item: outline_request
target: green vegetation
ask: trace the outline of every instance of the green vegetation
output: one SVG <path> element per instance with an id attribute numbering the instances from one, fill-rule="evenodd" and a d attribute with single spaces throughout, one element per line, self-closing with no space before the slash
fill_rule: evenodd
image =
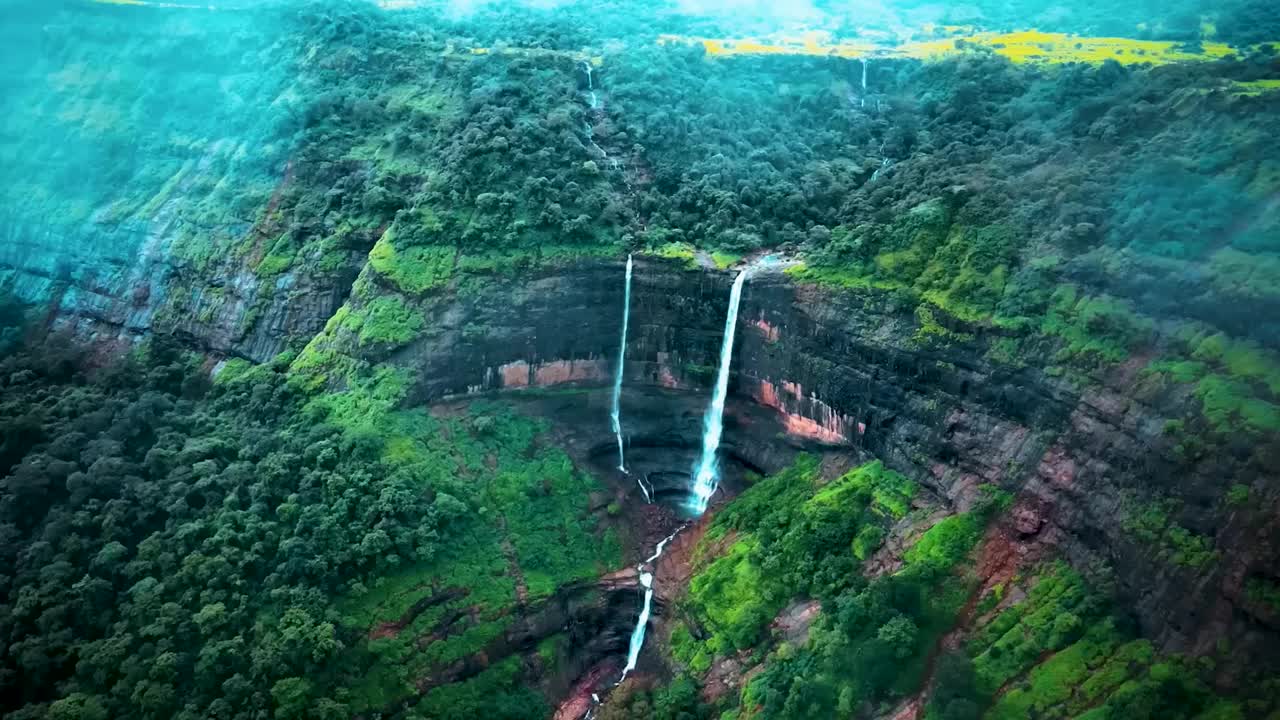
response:
<path id="1" fill-rule="evenodd" d="M 705 672 L 714 657 L 749 650 L 758 658 L 771 646 L 763 635 L 767 626 L 790 600 L 819 598 L 824 610 L 802 648 L 784 644 L 768 657 L 764 671 L 744 689 L 739 712 L 766 717 L 822 717 L 847 713 L 860 702 L 882 700 L 910 692 L 924 671 L 927 656 L 966 600 L 973 579 L 952 572 L 977 544 L 987 517 L 1007 501 L 996 492 L 973 513 L 945 518 L 925 531 L 907 552 L 900 571 L 868 581 L 859 570 L 861 562 L 878 548 L 888 527 L 907 516 L 916 490 L 914 484 L 875 461 L 822 485 L 815 459 L 802 456 L 792 467 L 758 482 L 718 513 L 701 546 L 704 553 L 720 551 L 691 580 L 689 595 L 681 609 L 686 619 L 672 634 L 673 656 L 693 672 Z"/>
<path id="2" fill-rule="evenodd" d="M 1237 483 L 1232 485 L 1229 489 L 1224 499 L 1227 505 L 1234 507 L 1242 506 L 1248 503 L 1250 496 L 1250 488 L 1245 485 Z"/>
<path id="3" fill-rule="evenodd" d="M 797 649 L 785 644 L 768 657 L 764 671 L 742 691 L 742 710 L 754 717 L 816 717 L 845 715 L 864 702 L 878 703 L 915 692 L 940 637 L 952 627 L 976 580 L 962 562 L 977 545 L 987 517 L 1007 505 L 1008 498 L 993 490 L 974 512 L 948 517 L 930 527 L 905 554 L 899 571 L 869 581 L 857 575 L 846 589 L 823 602 L 824 611 L 810 632 L 807 644 Z"/>
<path id="4" fill-rule="evenodd" d="M 1179 565 L 1202 569 L 1216 561 L 1217 555 L 1210 538 L 1191 532 L 1174 521 L 1171 516 L 1180 508 L 1176 500 L 1167 499 L 1141 504 L 1131 498 L 1128 504 L 1129 514 L 1123 522 L 1123 528 L 1139 541 L 1148 545 L 1164 559 Z"/>
<path id="5" fill-rule="evenodd" d="M 699 698 L 697 685 L 693 679 L 687 676 L 680 676 L 664 686 L 651 691 L 639 690 L 630 684 L 621 687 L 610 695 L 609 702 L 594 716 L 602 720 L 632 720 L 636 718 L 651 718 L 655 720 L 711 720 L 716 717 L 712 708 L 702 703 Z"/>
<path id="6" fill-rule="evenodd" d="M 831 597 L 857 578 L 857 559 L 851 551 L 856 540 L 862 538 L 864 554 L 871 551 L 866 528 L 884 529 L 885 525 L 904 516 L 915 488 L 911 482 L 873 461 L 822 487 L 817 487 L 816 461 L 806 455 L 787 470 L 760 481 L 716 516 L 707 538 L 716 540 L 738 538 L 723 555 L 712 561 L 690 581 L 689 606 L 708 636 L 700 650 L 712 657 L 755 646 L 764 629 L 787 601 L 796 596 Z"/>
<path id="7" fill-rule="evenodd" d="M 1060 337 L 1065 342 L 1055 359 L 1072 364 L 1094 367 L 1105 364 L 1115 364 L 1127 359 L 1131 350 L 1145 345 L 1151 340 L 1152 322 L 1136 315 L 1124 304 L 1110 298 L 1078 297 L 1073 286 L 1061 286 L 1050 297 L 1051 304 L 1041 327 L 1043 332 Z"/>
<path id="8" fill-rule="evenodd" d="M 1246 585 L 1247 596 L 1252 600 L 1266 605 L 1274 613 L 1280 613 L 1280 581 L 1268 578 L 1251 578 Z"/>
<path id="9" fill-rule="evenodd" d="M 442 286 L 452 276 L 455 254 L 454 248 L 442 247 L 412 247 L 398 252 L 385 235 L 370 252 L 369 258 L 370 264 L 375 270 L 388 278 L 399 289 L 408 293 L 417 294 Z"/>
<path id="10" fill-rule="evenodd" d="M 714 263 L 717 268 L 723 270 L 728 268 L 736 264 L 741 261 L 742 256 L 737 254 L 721 252 L 714 252 L 711 256 Z"/>
<path id="11" fill-rule="evenodd" d="M 381 709 L 412 694 L 412 685 L 434 669 L 482 650 L 509 622 L 519 594 L 537 602 L 565 584 L 620 565 L 620 543 L 586 509 L 595 481 L 575 470 L 564 453 L 541 443 L 544 426 L 491 403 L 445 418 L 395 409 L 408 386 L 404 371 L 383 367 L 353 373 L 346 391 L 310 395 L 291 379 L 289 354 L 260 367 L 232 359 L 210 384 L 197 358 L 158 338 L 135 356 L 90 378 L 75 370 L 84 361 L 78 350 L 53 343 L 20 351 L 0 360 L 5 442 L 0 457 L 6 477 L 0 520 L 10 538 L 29 538 L 45 551 L 5 555 L 14 596 L 26 598 L 3 615 L 3 632 L 22 652 L 5 655 L 5 670 L 31 679 L 9 702 L 54 713 L 73 707 L 105 717 L 227 715 L 328 718 Z M 529 689 L 513 656 L 468 681 L 427 692 L 414 712 L 421 717 L 542 717 L 545 705 Z M 426 595 L 463 587 L 459 597 L 414 615 L 408 609 Z M 60 398 L 58 406 L 36 412 L 47 398 Z M 437 628 L 458 609 L 463 617 Z"/>
<path id="12" fill-rule="evenodd" d="M 425 321 L 421 313 L 394 296 L 379 296 L 370 301 L 363 309 L 363 314 L 349 314 L 343 326 L 350 330 L 358 330 L 359 344 L 363 345 L 375 343 L 394 345 L 402 345 L 413 339 L 423 328 Z"/>
<path id="13" fill-rule="evenodd" d="M 387 362 L 426 332 L 439 304 L 543 266 L 638 252 L 724 270 L 757 251 L 805 258 L 789 276 L 848 289 L 847 299 L 915 323 L 885 345 L 920 356 L 971 348 L 1006 372 L 1048 372 L 1080 387 L 1102 381 L 1159 411 L 1182 471 L 1224 473 L 1203 501 L 1245 523 L 1275 495 L 1265 480 L 1280 434 L 1280 147 L 1275 143 L 1276 48 L 1246 46 L 1280 38 L 1280 14 L 1269 0 L 1143 2 L 1047 11 L 1043 0 L 943 4 L 906 0 L 872 18 L 843 16 L 826 27 L 837 35 L 899 29 L 898 12 L 943 23 L 1123 34 L 1176 41 L 1195 66 L 1130 63 L 1140 44 L 1119 40 L 1124 62 L 1102 62 L 1098 48 L 954 48 L 961 57 L 934 63 L 875 58 L 865 67 L 838 57 L 705 57 L 705 48 L 655 45 L 656 32 L 721 36 L 755 22 L 739 13 L 694 18 L 641 4 L 537 9 L 495 2 L 455 16 L 433 6 L 391 13 L 371 2 L 230 3 L 216 11 L 180 3 L 14 3 L 0 32 L 6 112 L 0 126 L 0 353 L 0 513 L 0 674 L 5 718 L 146 718 L 539 717 L 549 709 L 525 673 L 559 652 L 549 640 L 517 657 L 494 657 L 464 681 L 417 690 L 449 663 L 486 653 L 516 619 L 512 610 L 619 563 L 618 538 L 584 504 L 594 483 L 544 440 L 544 427 L 495 404 L 435 414 L 403 406 L 423 378 Z M 973 717 L 1264 717 L 1269 708 L 1214 701 L 1189 663 L 1161 656 L 1107 615 L 1079 578 L 1054 565 L 1011 607 L 997 591 L 977 599 L 966 563 L 1000 497 L 927 528 L 894 571 L 869 580 L 859 572 L 911 508 L 915 486 L 874 462 L 823 485 L 812 457 L 754 486 L 715 520 L 671 642 L 679 664 L 695 675 L 732 652 L 763 662 L 730 718 L 859 715 L 920 689 L 939 639 L 968 600 L 992 619 L 971 646 L 938 659 L 930 713 L 945 720 Z M 1209 528 L 1153 492 L 1129 503 L 1124 528 L 1157 561 L 1207 572 L 1218 559 Z M 688 676 L 662 688 L 632 690 L 602 712 L 673 720 L 709 716 Z M 104 342 L 94 357 L 55 338 L 22 350 L 27 310 L 7 294 L 59 306 L 32 314 Z M 818 600 L 823 612 L 803 642 L 775 644 L 768 625 L 795 600 Z M 1270 568 L 1251 568 L 1245 592 L 1254 609 L 1278 605 Z M 209 382 L 211 359 L 186 355 L 182 347 L 261 359 L 277 341 L 289 350 L 261 365 L 230 358 Z M 1081 58 L 1088 64 L 1017 65 L 991 50 Z M 118 365 L 103 365 L 109 342 L 156 337 Z M 484 319 L 460 330 L 466 342 L 486 336 Z M 1149 361 L 1132 388 L 1124 374 Z"/>
<path id="14" fill-rule="evenodd" d="M 484 670 L 474 677 L 465 682 L 446 685 L 427 692 L 408 717 L 438 720 L 464 720 L 483 717 L 505 720 L 541 720 L 549 715 L 551 709 L 544 698 L 526 684 L 520 682 L 519 658 L 511 657 Z"/>
<path id="15" fill-rule="evenodd" d="M 1216 434 L 1225 435 L 1241 431 L 1261 436 L 1273 435 L 1280 431 L 1280 358 L 1273 352 L 1260 347 L 1255 343 L 1235 340 L 1205 327 L 1193 325 L 1183 329 L 1177 336 L 1177 349 L 1193 358 L 1185 360 L 1165 359 L 1154 361 L 1146 368 L 1147 373 L 1179 383 L 1193 385 L 1195 397 L 1199 400 L 1201 413 L 1209 429 Z"/>
<path id="16" fill-rule="evenodd" d="M 1018 580 L 1030 585 L 1026 598 L 998 612 L 982 623 L 963 651 L 940 658 L 926 716 L 932 720 L 967 718 L 1001 720 L 1084 718 L 1102 720 L 1136 717 L 1192 719 L 1261 717 L 1274 702 L 1263 688 L 1256 698 L 1235 702 L 1216 697 L 1204 681 L 1201 667 L 1184 657 L 1160 655 L 1148 641 L 1136 638 L 1109 614 L 1108 604 L 1076 572 L 1059 562 L 1040 567 L 1033 577 Z"/>
<path id="17" fill-rule="evenodd" d="M 686 268 L 697 268 L 696 252 L 694 247 L 688 243 L 680 242 L 670 242 L 652 249 L 652 254 L 662 258 L 678 260 L 683 262 Z"/>
<path id="18" fill-rule="evenodd" d="M 1220 433 L 1226 433 L 1238 428 L 1257 433 L 1280 433 L 1280 405 L 1255 397 L 1248 385 L 1211 375 L 1200 380 L 1196 387 L 1196 396 L 1200 399 L 1204 416 L 1214 430 Z"/>
<path id="19" fill-rule="evenodd" d="M 1026 600 L 1001 613 L 974 638 L 971 645 L 977 687 L 989 697 L 1040 659 L 1044 653 L 1058 650 L 1079 638 L 1085 630 L 1085 620 L 1099 612 L 1099 598 L 1089 592 L 1080 576 L 1065 566 L 1059 564 L 1048 567 L 1032 587 Z"/>

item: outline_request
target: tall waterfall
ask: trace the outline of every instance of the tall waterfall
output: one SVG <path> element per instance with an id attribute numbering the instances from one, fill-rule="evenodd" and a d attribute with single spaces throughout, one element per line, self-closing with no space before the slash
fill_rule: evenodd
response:
<path id="1" fill-rule="evenodd" d="M 633 266 L 632 256 L 629 254 L 626 266 L 624 293 L 624 307 L 622 321 L 621 337 L 612 395 L 612 403 L 610 417 L 617 444 L 619 461 L 618 469 L 627 474 L 624 451 L 624 445 L 620 417 L 620 399 L 623 380 L 629 323 L 629 312 Z M 652 501 L 649 493 L 642 480 L 638 478 L 639 485 L 647 501 Z"/>
<path id="2" fill-rule="evenodd" d="M 598 105 L 598 101 L 597 96 L 594 90 L 593 73 L 593 68 L 590 61 L 583 61 L 583 66 L 588 82 L 588 89 L 590 100 L 590 107 L 595 110 Z"/>
<path id="3" fill-rule="evenodd" d="M 746 278 L 745 270 L 736 277 L 732 288 L 722 344 L 716 383 L 711 403 L 704 418 L 703 447 L 694 482 L 695 507 L 698 513 L 703 513 L 718 485 L 717 453 L 723 430 L 723 418 L 736 324 L 742 289 Z"/>
<path id="4" fill-rule="evenodd" d="M 868 80 L 868 62 L 866 58 L 861 58 L 862 69 L 861 88 L 862 92 L 861 105 L 864 109 L 866 105 L 866 99 Z"/>
<path id="5" fill-rule="evenodd" d="M 653 562 L 661 556 L 666 545 L 684 528 L 682 526 L 658 544 L 654 553 L 639 566 L 641 584 L 645 589 L 645 593 L 641 613 L 631 635 L 627 663 L 618 684 L 624 681 L 629 673 L 635 669 L 644 640 L 647 628 L 647 624 L 651 614 L 653 590 L 653 574 L 644 571 L 644 566 Z"/>

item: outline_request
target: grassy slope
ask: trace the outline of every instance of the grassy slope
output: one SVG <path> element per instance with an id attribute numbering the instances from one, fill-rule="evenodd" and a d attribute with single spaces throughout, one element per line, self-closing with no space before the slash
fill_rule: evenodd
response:
<path id="1" fill-rule="evenodd" d="M 452 662 L 478 652 L 516 620 L 519 583 L 526 602 L 541 601 L 565 583 L 597 576 L 621 565 L 621 549 L 616 536 L 587 511 L 587 495 L 600 487 L 594 479 L 575 469 L 563 451 L 543 445 L 538 438 L 544 424 L 518 415 L 499 404 L 478 403 L 458 417 L 435 418 L 420 410 L 384 416 L 373 422 L 361 414 L 359 424 L 377 428 L 385 436 L 387 459 L 407 472 L 433 477 L 432 485 L 453 488 L 451 493 L 480 509 L 479 519 L 460 534 L 445 538 L 439 554 L 362 588 L 339 606 L 345 625 L 361 634 L 381 636 L 367 640 L 364 649 L 374 657 L 373 665 L 355 692 L 360 710 L 376 710 L 415 694 L 415 684 Z M 427 713 L 428 717 L 468 717 L 486 710 L 485 702 L 507 702 L 497 695 L 516 691 L 518 676 L 496 670 L 462 684 L 483 683 L 489 690 L 473 694 L 478 705 L 451 707 L 446 714 Z M 464 595 L 419 614 L 407 627 L 397 625 L 411 605 L 423 597 L 463 588 Z M 450 686 L 427 694 L 422 702 L 434 708 L 436 696 L 471 692 Z M 442 628 L 440 619 L 465 610 L 463 618 Z M 372 633 L 388 625 L 395 625 L 392 632 Z M 438 638 L 424 645 L 421 641 L 427 636 Z"/>
<path id="2" fill-rule="evenodd" d="M 528 690 L 516 657 L 462 683 L 443 686 L 420 697 L 416 685 L 456 660 L 478 653 L 515 621 L 519 606 L 544 599 L 566 583 L 594 577 L 621 566 L 621 547 L 616 535 L 588 511 L 588 495 L 601 488 L 596 480 L 575 468 L 565 453 L 541 440 L 546 422 L 525 417 L 498 402 L 476 402 L 455 413 L 432 415 L 423 409 L 395 410 L 406 387 L 404 373 L 383 366 L 342 392 L 315 392 L 306 413 L 328 418 L 351 434 L 374 433 L 383 444 L 383 460 L 392 472 L 434 492 L 441 517 L 476 513 L 445 537 L 434 538 L 438 552 L 367 583 L 352 583 L 346 596 L 335 601 L 342 625 L 359 641 L 348 653 L 349 662 L 366 664 L 356 685 L 351 687 L 353 708 L 373 712 L 411 699 L 423 717 L 464 718 L 478 714 L 500 717 L 541 717 L 543 699 Z M 238 361 L 223 369 L 219 382 L 251 382 L 255 370 Z M 402 624 L 410 607 L 424 597 L 458 593 Z M 294 373 L 291 383 L 306 388 L 309 377 Z"/>
<path id="3" fill-rule="evenodd" d="M 983 512 L 951 516 L 931 526 L 902 556 L 902 566 L 895 573 L 868 582 L 857 570 L 829 585 L 786 577 L 783 569 L 816 556 L 821 567 L 843 567 L 878 547 L 887 523 L 907 516 L 913 490 L 911 483 L 873 462 L 825 485 L 817 485 L 816 467 L 804 457 L 795 466 L 758 483 L 724 509 L 702 543 L 703 560 L 678 611 L 685 619 L 672 634 L 672 655 L 678 666 L 698 677 L 706 673 L 715 659 L 730 656 L 763 666 L 737 697 L 720 701 L 721 718 L 845 716 L 862 702 L 885 703 L 916 694 L 925 678 L 932 680 L 923 697 L 927 719 L 970 717 L 990 720 L 1147 717 L 1229 720 L 1262 716 L 1277 702 L 1265 687 L 1252 689 L 1243 700 L 1219 698 L 1204 685 L 1202 672 L 1215 662 L 1159 653 L 1114 616 L 1106 598 L 1063 562 L 1046 563 L 978 595 L 970 594 L 980 584 L 968 564 L 983 532 Z M 794 647 L 764 632 L 788 601 L 815 596 L 822 598 L 823 612 L 804 643 Z M 970 602 L 974 609 L 961 650 L 946 654 L 932 673 L 938 638 L 955 627 L 963 607 Z"/>

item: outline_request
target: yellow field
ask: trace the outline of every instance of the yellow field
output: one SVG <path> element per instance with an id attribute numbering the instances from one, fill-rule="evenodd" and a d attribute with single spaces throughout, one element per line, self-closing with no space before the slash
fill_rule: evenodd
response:
<path id="1" fill-rule="evenodd" d="M 1100 64 L 1108 60 L 1124 64 L 1195 62 L 1216 60 L 1232 54 L 1236 50 L 1224 43 L 1203 42 L 1201 52 L 1186 52 L 1178 43 L 1114 37 L 1093 37 L 1031 30 L 1003 33 L 981 31 L 969 26 L 926 26 L 921 30 L 933 39 L 900 43 L 884 32 L 862 39 L 836 42 L 828 32 L 818 31 L 763 37 L 717 38 L 676 35 L 659 35 L 657 43 L 664 46 L 701 45 L 710 57 L 780 55 L 828 56 L 846 58 L 910 58 L 927 60 L 959 55 L 977 48 L 1005 57 L 1016 63 L 1077 63 Z M 601 65 L 602 57 L 584 52 L 511 47 L 447 49 L 445 55 L 557 55 Z M 217 8 L 212 6 L 141 0 L 90 0 L 102 4 L 178 8 Z M 417 0 L 377 0 L 378 5 L 387 10 L 406 9 L 418 6 Z M 1263 81 L 1263 85 L 1251 84 L 1236 93 L 1254 95 L 1274 89 Z M 1205 26 L 1206 36 L 1212 36 L 1213 26 Z"/>
<path id="2" fill-rule="evenodd" d="M 718 56 L 741 55 L 800 55 L 833 56 L 849 58 L 867 57 L 882 53 L 884 46 L 871 40 L 845 43 L 831 43 L 828 33 L 813 32 L 795 36 L 781 36 L 764 39 L 748 38 L 728 39 L 697 38 L 675 35 L 661 35 L 658 39 L 659 45 L 702 44 L 709 55 Z"/>
<path id="3" fill-rule="evenodd" d="M 981 33 L 949 39 L 905 44 L 898 49 L 904 56 L 925 59 L 950 55 L 962 51 L 955 46 L 957 40 L 990 50 L 1015 62 L 1078 63 L 1100 64 L 1109 59 L 1123 64 L 1189 62 L 1218 59 L 1233 53 L 1232 47 L 1221 43 L 1203 43 L 1203 53 L 1190 53 L 1179 50 L 1177 43 L 1165 41 L 1148 41 L 1120 38 L 1076 36 L 1062 33 L 1045 33 L 1037 31 L 1023 31 L 1010 33 Z"/>
<path id="4" fill-rule="evenodd" d="M 827 33 L 815 32 L 794 36 L 730 39 L 664 35 L 657 40 L 660 45 L 702 45 L 709 56 L 719 57 L 739 55 L 803 55 L 854 58 L 901 58 L 934 59 L 955 55 L 976 47 L 985 49 L 1019 63 L 1069 63 L 1074 62 L 1098 64 L 1110 59 L 1123 64 L 1188 62 L 1212 60 L 1231 55 L 1234 49 L 1223 43 L 1204 43 L 1202 53 L 1184 52 L 1176 43 L 1165 41 L 1150 41 L 1108 37 L 1092 37 L 1034 31 L 1023 31 L 1007 33 L 975 32 L 967 28 L 939 28 L 949 35 L 943 38 L 895 44 L 870 40 L 834 42 Z"/>

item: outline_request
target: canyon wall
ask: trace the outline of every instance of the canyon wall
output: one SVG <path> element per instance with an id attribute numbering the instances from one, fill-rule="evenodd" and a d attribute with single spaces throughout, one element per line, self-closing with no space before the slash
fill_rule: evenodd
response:
<path id="1" fill-rule="evenodd" d="M 1227 639 L 1234 655 L 1219 677 L 1228 686 L 1239 670 L 1280 666 L 1280 618 L 1269 604 L 1248 592 L 1249 583 L 1279 577 L 1277 501 L 1265 484 L 1274 473 L 1246 441 L 1192 461 L 1181 458 L 1161 428 L 1188 408 L 1186 396 L 1143 388 L 1140 357 L 1079 386 L 1034 366 L 1010 367 L 987 358 L 999 330 L 959 326 L 942 341 L 923 335 L 910 305 L 897 305 L 891 293 L 834 289 L 796 282 L 778 269 L 753 275 L 743 294 L 726 441 L 732 446 L 743 401 L 775 410 L 791 444 L 840 444 L 886 461 L 963 510 L 975 500 L 979 484 L 994 483 L 1016 494 L 1007 523 L 1027 546 L 1052 547 L 1114 590 L 1145 633 L 1170 650 L 1207 655 Z M 459 283 L 417 302 L 426 324 L 416 339 L 398 348 L 361 347 L 350 338 L 336 337 L 336 349 L 350 357 L 407 368 L 414 379 L 406 404 L 420 404 L 479 393 L 573 384 L 603 386 L 611 382 L 623 288 L 623 262 L 588 260 Z M 288 346 L 300 347 L 344 301 L 351 305 L 350 274 L 285 273 L 271 285 L 223 280 L 216 291 L 195 291 L 190 271 L 168 269 L 169 286 L 138 296 L 122 281 L 93 313 L 64 299 L 52 322 L 119 328 L 102 317 L 132 317 L 131 336 L 159 328 L 176 332 L 207 353 L 264 361 Z M 682 262 L 645 258 L 636 263 L 626 383 L 705 394 L 712 382 L 732 273 L 688 268 Z M 1133 528 L 1154 491 L 1177 502 L 1167 508 L 1169 527 L 1203 540 L 1210 553 L 1193 561 Z M 171 295 L 178 286 L 194 309 L 153 318 L 143 311 L 152 297 Z M 1228 487 L 1250 486 L 1252 500 L 1243 506 L 1224 501 Z"/>
<path id="2" fill-rule="evenodd" d="M 1276 499 L 1265 494 L 1266 470 L 1240 450 L 1208 454 L 1197 462 L 1181 460 L 1161 428 L 1186 409 L 1187 398 L 1141 388 L 1142 358 L 1116 368 L 1081 387 L 1035 367 L 1008 367 L 986 357 L 997 331 L 969 327 L 942 344 L 920 336 L 917 320 L 886 293 L 837 290 L 798 283 L 778 270 L 752 276 L 744 293 L 730 394 L 775 409 L 793 441 L 846 445 L 883 459 L 963 509 L 975 499 L 978 484 L 995 483 L 1016 494 L 1008 523 L 1027 544 L 1055 547 L 1078 567 L 1111 584 L 1145 633 L 1170 650 L 1209 654 L 1225 637 L 1245 667 L 1280 663 L 1280 617 L 1245 591 L 1249 579 L 1276 576 Z M 604 385 L 612 374 L 622 296 L 622 262 L 591 262 L 490 282 L 466 296 L 441 297 L 429 302 L 424 336 L 383 358 L 416 373 L 412 402 L 430 402 L 447 396 L 571 383 Z M 687 269 L 675 262 L 647 259 L 636 264 L 626 382 L 706 393 L 711 383 L 732 273 Z M 1179 502 L 1168 521 L 1211 546 L 1211 558 L 1194 562 L 1131 530 L 1147 496 L 1156 491 Z M 1223 501 L 1227 488 L 1236 484 L 1251 486 L 1258 502 L 1242 508 Z"/>

